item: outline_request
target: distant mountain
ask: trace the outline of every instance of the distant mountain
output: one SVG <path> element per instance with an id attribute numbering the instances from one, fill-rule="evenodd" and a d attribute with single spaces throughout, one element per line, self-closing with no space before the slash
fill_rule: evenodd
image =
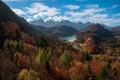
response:
<path id="1" fill-rule="evenodd" d="M 48 32 L 49 34 L 61 37 L 67 36 L 71 36 L 76 34 L 77 32 L 78 31 L 73 28 L 69 26 L 63 25 L 61 26 L 57 26 L 49 29 Z"/>
<path id="2" fill-rule="evenodd" d="M 38 26 L 43 26 L 47 28 L 51 28 L 57 26 L 62 26 L 63 25 L 70 26 L 75 29 L 79 31 L 81 31 L 88 26 L 94 23 L 88 22 L 84 23 L 80 22 L 74 23 L 76 22 L 72 22 L 68 20 L 63 20 L 59 22 L 57 21 L 50 20 L 45 22 L 41 19 L 40 19 L 38 20 L 37 20 L 30 22 L 30 24 Z M 109 29 L 110 29 L 112 28 L 104 24 L 101 24 L 104 28 Z"/>
<path id="3" fill-rule="evenodd" d="M 115 35 L 120 35 L 120 26 L 117 26 L 110 29 Z"/>
<path id="4" fill-rule="evenodd" d="M 37 20 L 36 20 L 32 22 L 29 23 L 32 24 L 36 26 L 47 26 L 45 22 L 41 19 Z"/>
<path id="5" fill-rule="evenodd" d="M 46 35 L 49 35 L 58 37 L 62 37 L 75 35 L 78 31 L 73 28 L 70 26 L 63 25 L 61 26 L 56 26 L 51 28 L 47 28 L 43 26 L 40 26 L 32 25 L 33 28 L 40 31 L 41 32 Z"/>
<path id="6" fill-rule="evenodd" d="M 46 34 L 46 33 L 48 30 L 49 29 L 43 26 L 40 26 L 32 25 L 33 28 L 39 31 L 44 34 Z"/>
<path id="7" fill-rule="evenodd" d="M 109 38 L 114 36 L 112 32 L 107 29 L 105 29 L 102 25 L 98 24 L 93 24 L 88 26 L 84 29 L 84 30 L 78 33 L 77 35 L 78 41 L 80 39 L 84 39 L 90 37 L 95 37 L 100 39 L 104 39 Z"/>
<path id="8" fill-rule="evenodd" d="M 0 21 L 7 22 L 9 21 L 17 23 L 21 28 L 21 30 L 23 30 L 25 32 L 34 34 L 39 33 L 41 32 L 39 32 L 32 28 L 32 27 L 24 18 L 20 17 L 11 10 L 6 4 L 1 1 L 0 2 Z"/>
<path id="9" fill-rule="evenodd" d="M 51 28 L 56 26 L 59 22 L 58 21 L 48 20 L 50 21 L 46 21 L 47 27 L 47 28 Z"/>
<path id="10" fill-rule="evenodd" d="M 41 20 L 36 20 L 29 23 L 37 26 L 43 26 L 47 28 L 51 28 L 57 26 L 62 26 L 63 25 L 70 26 L 75 29 L 77 30 L 81 30 L 85 28 L 87 26 L 93 23 L 88 22 L 86 23 L 78 22 L 79 23 L 72 22 L 68 20 L 64 20 L 60 21 L 61 22 L 51 20 L 44 22 L 44 21 L 40 19 Z"/>
<path id="11" fill-rule="evenodd" d="M 41 19 L 40 19 L 38 20 L 37 20 L 30 22 L 30 24 L 38 26 L 43 26 L 47 28 L 51 28 L 57 25 L 59 22 L 55 21 L 57 22 L 50 20 L 45 22 Z"/>
<path id="12" fill-rule="evenodd" d="M 109 30 L 111 29 L 111 27 L 104 24 L 101 24 L 103 27 Z"/>
<path id="13" fill-rule="evenodd" d="M 85 25 L 87 26 L 93 24 L 90 22 L 86 22 Z"/>
<path id="14" fill-rule="evenodd" d="M 58 22 L 60 23 L 56 25 L 58 26 L 62 26 L 63 25 L 70 26 L 75 29 L 77 30 L 81 30 L 85 28 L 87 25 L 81 22 L 76 23 L 66 20 L 62 20 L 64 21 Z"/>
<path id="15" fill-rule="evenodd" d="M 120 26 L 116 26 L 116 27 L 111 28 L 112 31 L 120 31 Z"/>

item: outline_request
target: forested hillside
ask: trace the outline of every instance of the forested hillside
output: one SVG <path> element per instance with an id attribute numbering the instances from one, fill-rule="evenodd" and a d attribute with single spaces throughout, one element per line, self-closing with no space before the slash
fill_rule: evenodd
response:
<path id="1" fill-rule="evenodd" d="M 120 78 L 120 64 L 119 60 L 120 60 L 119 56 L 120 54 L 120 43 L 114 43 L 114 44 L 110 42 L 101 42 L 101 40 L 98 44 L 96 37 L 90 36 L 85 38 L 84 42 L 83 43 L 73 42 L 73 43 L 65 41 L 60 40 L 51 36 L 47 36 L 40 33 L 42 32 L 37 31 L 31 27 L 31 25 L 14 13 L 6 4 L 1 1 L 0 2 L 0 80 L 119 80 Z M 91 33 L 97 30 L 96 28 L 94 29 L 96 30 L 92 29 Z M 58 31 L 62 27 L 57 27 Z M 103 31 L 106 31 L 106 29 L 102 28 Z M 109 37 L 113 37 L 112 33 Z M 101 35 L 101 30 L 100 32 L 98 31 Z M 104 36 L 100 36 L 100 38 L 102 37 Z M 105 37 L 107 36 L 106 34 Z"/>

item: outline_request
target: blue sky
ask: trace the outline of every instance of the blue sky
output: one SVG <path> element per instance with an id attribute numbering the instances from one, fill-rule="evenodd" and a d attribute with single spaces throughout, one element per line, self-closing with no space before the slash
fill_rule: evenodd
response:
<path id="1" fill-rule="evenodd" d="M 12 10 L 20 16 L 25 18 L 28 22 L 39 19 L 42 19 L 46 21 L 51 19 L 55 21 L 68 20 L 75 22 L 79 22 L 80 21 L 84 23 L 86 22 L 99 23 L 105 24 L 109 26 L 120 26 L 120 0 L 3 0 Z"/>

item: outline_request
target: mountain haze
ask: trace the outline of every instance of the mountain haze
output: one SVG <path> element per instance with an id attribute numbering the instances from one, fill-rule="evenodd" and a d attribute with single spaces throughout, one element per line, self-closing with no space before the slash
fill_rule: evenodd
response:
<path id="1" fill-rule="evenodd" d="M 30 22 L 30 24 L 38 26 L 43 26 L 47 28 L 51 28 L 57 26 L 62 26 L 63 25 L 70 26 L 75 29 L 78 30 L 82 30 L 83 29 L 87 26 L 93 23 L 88 22 L 86 23 L 78 22 L 79 23 L 72 22 L 68 20 L 63 20 L 59 22 L 57 21 L 49 20 L 45 22 L 41 19 L 40 19 L 38 20 L 37 20 Z"/>

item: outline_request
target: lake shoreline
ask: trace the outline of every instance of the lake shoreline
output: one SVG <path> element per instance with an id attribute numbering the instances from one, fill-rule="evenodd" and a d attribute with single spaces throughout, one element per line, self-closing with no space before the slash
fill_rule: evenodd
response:
<path id="1" fill-rule="evenodd" d="M 73 35 L 73 36 L 61 37 L 59 37 L 59 39 L 69 41 L 67 42 L 72 42 L 76 40 L 76 35 Z"/>

